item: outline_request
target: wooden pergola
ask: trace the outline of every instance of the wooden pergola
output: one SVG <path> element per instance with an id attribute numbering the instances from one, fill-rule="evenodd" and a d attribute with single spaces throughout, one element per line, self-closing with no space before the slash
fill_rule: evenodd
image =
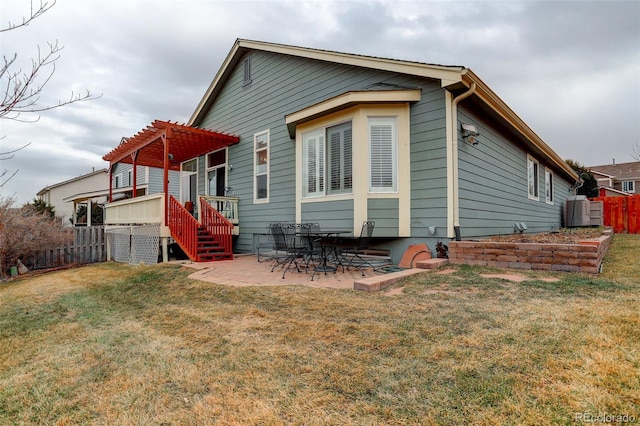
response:
<path id="1" fill-rule="evenodd" d="M 137 187 L 137 165 L 159 168 L 164 169 L 163 192 L 168 195 L 168 176 L 169 170 L 180 171 L 181 163 L 207 153 L 239 142 L 239 137 L 218 132 L 193 127 L 168 121 L 155 120 L 152 124 L 131 137 L 122 139 L 121 143 L 109 153 L 103 156 L 103 160 L 110 162 L 109 173 L 109 202 L 113 202 L 113 182 L 112 175 L 116 164 L 121 163 L 133 164 L 132 187 L 132 197 L 136 197 Z"/>

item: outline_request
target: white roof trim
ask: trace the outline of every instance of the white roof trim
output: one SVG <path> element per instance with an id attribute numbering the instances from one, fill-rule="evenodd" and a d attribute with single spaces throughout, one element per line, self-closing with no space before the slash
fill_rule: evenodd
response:
<path id="1" fill-rule="evenodd" d="M 303 123 L 331 113 L 345 109 L 355 105 L 375 103 L 399 103 L 418 102 L 421 98 L 421 89 L 402 90 L 381 90 L 351 91 L 318 103 L 292 113 L 285 116 L 285 120 L 291 139 L 295 138 L 295 130 L 296 126 Z"/>

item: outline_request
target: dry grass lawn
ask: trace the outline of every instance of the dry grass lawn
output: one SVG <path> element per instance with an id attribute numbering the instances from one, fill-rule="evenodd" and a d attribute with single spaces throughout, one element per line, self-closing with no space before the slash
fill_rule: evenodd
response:
<path id="1" fill-rule="evenodd" d="M 0 284 L 0 424 L 266 424 L 338 424 L 342 425 L 433 424 L 452 425 L 573 424 L 591 416 L 626 416 L 640 420 L 640 236 L 616 235 L 605 262 L 604 273 L 598 277 L 563 273 L 525 273 L 531 279 L 518 283 L 479 276 L 498 272 L 490 268 L 460 267 L 445 275 L 431 272 L 409 278 L 387 293 L 373 294 L 348 290 L 325 290 L 299 286 L 233 288 L 190 280 L 178 265 L 135 266 L 110 263 L 42 275 Z M 542 280 L 557 276 L 558 283 Z"/>

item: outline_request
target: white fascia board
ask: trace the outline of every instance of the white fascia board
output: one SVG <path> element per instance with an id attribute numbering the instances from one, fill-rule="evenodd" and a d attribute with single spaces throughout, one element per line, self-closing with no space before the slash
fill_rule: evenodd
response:
<path id="1" fill-rule="evenodd" d="M 360 91 L 351 91 L 326 100 L 292 113 L 285 116 L 285 122 L 292 138 L 295 138 L 295 127 L 300 124 L 330 113 L 345 109 L 355 105 L 377 103 L 407 103 L 420 101 L 421 97 L 421 89 L 410 89 L 408 90 L 382 90 Z"/>
<path id="2" fill-rule="evenodd" d="M 448 66 L 427 64 L 353 54 L 324 50 L 247 40 L 239 40 L 240 46 L 250 49 L 254 49 L 324 61 L 406 74 L 441 80 L 443 81 L 443 87 L 462 80 L 462 71 L 465 67 L 457 66 Z"/>

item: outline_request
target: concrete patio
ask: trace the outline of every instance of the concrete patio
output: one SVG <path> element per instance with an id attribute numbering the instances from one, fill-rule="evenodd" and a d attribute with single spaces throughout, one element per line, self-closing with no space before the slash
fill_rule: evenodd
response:
<path id="1" fill-rule="evenodd" d="M 295 268 L 290 269 L 282 279 L 282 268 L 277 268 L 271 273 L 272 261 L 264 261 L 259 263 L 254 255 L 235 255 L 233 260 L 195 263 L 190 261 L 181 261 L 175 262 L 195 270 L 189 277 L 190 278 L 223 285 L 238 286 L 267 286 L 300 285 L 318 288 L 345 289 L 355 289 L 367 291 L 378 291 L 393 284 L 405 276 L 427 272 L 425 268 L 429 269 L 443 265 L 442 259 L 435 259 L 427 264 L 415 265 L 419 267 L 389 273 L 376 272 L 369 268 L 364 268 L 364 278 L 358 269 L 345 270 L 343 273 L 341 268 L 335 273 L 330 272 L 326 274 L 318 272 L 311 282 L 312 270 L 305 274 L 304 270 L 297 272 Z"/>

